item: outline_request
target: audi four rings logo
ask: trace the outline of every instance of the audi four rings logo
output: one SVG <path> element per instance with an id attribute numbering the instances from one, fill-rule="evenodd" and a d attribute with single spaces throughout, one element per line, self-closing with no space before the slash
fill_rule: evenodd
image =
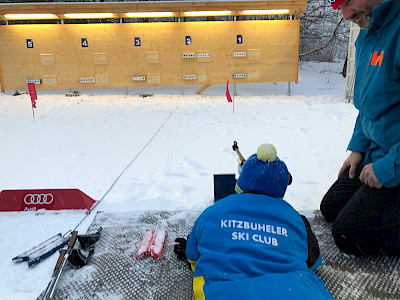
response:
<path id="1" fill-rule="evenodd" d="M 29 205 L 30 204 L 48 204 L 52 203 L 54 198 L 52 194 L 48 193 L 49 194 L 27 194 L 24 198 L 24 200 L 25 204 Z"/>

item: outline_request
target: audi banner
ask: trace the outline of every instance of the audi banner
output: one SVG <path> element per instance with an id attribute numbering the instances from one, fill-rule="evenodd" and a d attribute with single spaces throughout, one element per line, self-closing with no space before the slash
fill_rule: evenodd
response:
<path id="1" fill-rule="evenodd" d="M 78 189 L 38 189 L 36 190 L 4 190 L 0 192 L 0 211 L 36 211 L 41 209 L 52 210 L 77 209 L 83 209 L 89 211 L 92 206 L 96 201 Z"/>

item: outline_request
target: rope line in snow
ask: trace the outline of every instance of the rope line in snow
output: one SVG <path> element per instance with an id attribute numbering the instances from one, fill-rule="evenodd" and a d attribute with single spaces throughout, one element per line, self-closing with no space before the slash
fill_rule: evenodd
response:
<path id="1" fill-rule="evenodd" d="M 171 110 L 168 116 L 150 139 L 138 153 L 117 177 L 111 185 L 110 187 L 101 198 L 101 199 L 94 204 L 89 211 L 76 226 L 72 231 L 75 231 L 91 212 L 102 202 L 107 195 L 113 188 L 120 178 L 132 164 L 148 146 L 158 134 L 170 118 L 173 112 L 173 110 Z M 66 236 L 72 230 L 70 230 L 63 235 Z M 179 100 L 175 109 L 176 110 L 177 110 L 179 105 Z"/>

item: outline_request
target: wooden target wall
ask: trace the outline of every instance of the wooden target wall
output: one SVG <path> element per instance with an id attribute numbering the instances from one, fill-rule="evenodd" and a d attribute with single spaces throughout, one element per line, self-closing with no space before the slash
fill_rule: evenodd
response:
<path id="1" fill-rule="evenodd" d="M 263 82 L 298 82 L 299 20 L 291 20 L 221 21 L 145 23 L 68 24 L 14 25 L 0 25 L 0 74 L 1 90 L 26 89 L 27 81 L 35 82 L 38 89 L 67 88 L 145 86 L 152 85 L 221 84 L 227 81 L 238 83 Z"/>

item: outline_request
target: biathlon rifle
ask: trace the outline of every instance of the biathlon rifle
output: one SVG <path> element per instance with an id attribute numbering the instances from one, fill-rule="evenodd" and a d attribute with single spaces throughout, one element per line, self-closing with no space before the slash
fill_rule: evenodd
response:
<path id="1" fill-rule="evenodd" d="M 60 254 L 54 269 L 53 274 L 49 283 L 46 289 L 43 297 L 42 300 L 47 300 L 52 298 L 56 287 L 60 277 L 63 269 L 68 258 L 72 251 L 78 236 L 78 231 L 73 231 L 70 238 L 67 249 L 64 249 L 60 250 Z"/>
<path id="2" fill-rule="evenodd" d="M 243 166 L 244 162 L 246 161 L 239 150 L 239 148 L 236 141 L 234 141 L 232 147 L 233 150 L 238 154 L 239 158 L 237 160 L 239 164 L 239 165 Z"/>

